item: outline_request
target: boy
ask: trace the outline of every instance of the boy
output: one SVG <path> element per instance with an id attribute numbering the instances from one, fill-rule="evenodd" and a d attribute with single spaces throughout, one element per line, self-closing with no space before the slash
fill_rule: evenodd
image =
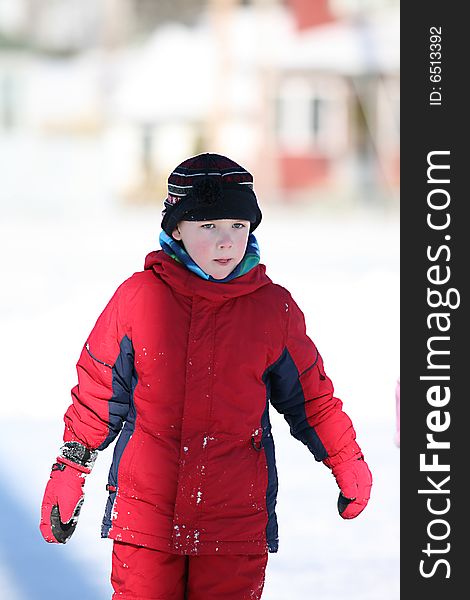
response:
<path id="1" fill-rule="evenodd" d="M 205 153 L 185 160 L 169 175 L 160 239 L 162 250 L 148 254 L 144 271 L 133 275 L 120 286 L 94 326 L 77 363 L 79 383 L 72 391 L 72 403 L 65 415 L 64 444 L 52 470 L 43 500 L 40 530 L 47 541 L 65 543 L 74 532 L 83 499 L 83 484 L 98 454 L 117 437 L 107 488 L 109 496 L 101 534 L 114 540 L 112 570 L 113 599 L 230 600 L 260 599 L 263 590 L 267 553 L 278 549 L 276 512 L 277 476 L 268 407 L 270 403 L 285 416 L 293 436 L 303 442 L 314 456 L 331 469 L 340 489 L 338 508 L 342 518 L 354 518 L 366 507 L 373 479 L 355 438 L 355 431 L 324 370 L 322 358 L 306 333 L 303 315 L 286 289 L 272 283 L 259 260 L 259 250 L 253 232 L 262 220 L 250 172 L 223 155 Z"/>

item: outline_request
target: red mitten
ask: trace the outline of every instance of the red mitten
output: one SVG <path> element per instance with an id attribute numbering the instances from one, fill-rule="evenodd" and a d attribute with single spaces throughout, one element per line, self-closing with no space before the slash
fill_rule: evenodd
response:
<path id="1" fill-rule="evenodd" d="M 340 489 L 340 494 L 338 500 L 338 510 L 341 517 L 345 519 L 351 519 L 357 517 L 364 509 L 367 506 L 370 496 L 372 484 L 372 476 L 367 464 L 362 455 L 360 455 L 340 463 L 332 467 L 332 472 Z"/>
<path id="2" fill-rule="evenodd" d="M 73 533 L 76 527 L 84 496 L 83 488 L 86 475 L 90 473 L 96 458 L 97 452 L 88 449 L 77 442 L 67 442 L 61 449 L 61 454 L 57 457 L 57 461 L 52 467 L 51 475 L 46 487 L 41 509 L 40 531 L 46 541 L 52 543 L 66 543 Z"/>

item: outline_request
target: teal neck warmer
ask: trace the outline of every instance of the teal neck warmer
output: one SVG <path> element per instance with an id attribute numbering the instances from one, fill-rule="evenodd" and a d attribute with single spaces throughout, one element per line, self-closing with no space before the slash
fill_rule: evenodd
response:
<path id="1" fill-rule="evenodd" d="M 204 272 L 190 256 L 186 251 L 184 247 L 162 230 L 159 237 L 160 244 L 163 251 L 176 261 L 182 263 L 191 271 L 203 279 L 220 283 L 224 283 L 241 276 L 245 274 L 258 264 L 260 260 L 260 252 L 258 244 L 254 234 L 250 234 L 248 239 L 247 246 L 244 257 L 231 273 L 225 279 L 216 279 Z"/>

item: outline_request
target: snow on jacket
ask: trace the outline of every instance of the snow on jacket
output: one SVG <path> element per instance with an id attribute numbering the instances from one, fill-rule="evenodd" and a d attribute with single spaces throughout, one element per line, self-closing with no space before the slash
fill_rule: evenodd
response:
<path id="1" fill-rule="evenodd" d="M 203 280 L 160 250 L 147 255 L 144 271 L 136 273 L 120 286 L 95 324 L 77 363 L 78 385 L 72 389 L 72 402 L 65 415 L 64 441 L 77 441 L 92 449 L 102 450 L 117 438 L 108 483 L 109 494 L 101 536 L 180 554 L 245 553 L 275 552 L 279 546 L 276 515 L 277 475 L 269 415 L 269 403 L 285 416 L 293 436 L 307 445 L 317 461 L 340 462 L 358 452 L 353 426 L 325 373 L 322 358 L 306 333 L 303 315 L 287 290 L 271 282 L 261 263 L 243 276 L 224 283 Z"/>

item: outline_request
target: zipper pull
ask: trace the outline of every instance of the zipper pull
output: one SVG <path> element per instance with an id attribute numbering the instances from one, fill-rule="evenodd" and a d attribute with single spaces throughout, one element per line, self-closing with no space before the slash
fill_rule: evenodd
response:
<path id="1" fill-rule="evenodd" d="M 261 428 L 257 428 L 252 435 L 251 440 L 252 447 L 257 451 L 261 451 L 263 448 L 262 439 L 263 429 Z"/>

